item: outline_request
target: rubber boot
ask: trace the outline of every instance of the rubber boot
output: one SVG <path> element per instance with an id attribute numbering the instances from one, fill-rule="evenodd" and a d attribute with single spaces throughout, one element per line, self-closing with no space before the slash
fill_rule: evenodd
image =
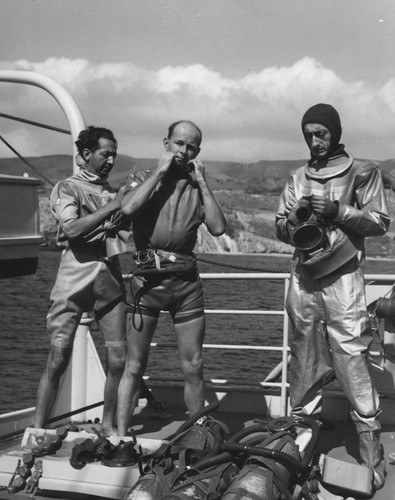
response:
<path id="1" fill-rule="evenodd" d="M 374 486 L 376 490 L 382 488 L 384 484 L 386 475 L 386 463 L 384 457 L 384 450 L 379 438 L 379 431 L 364 431 L 359 434 L 359 448 L 361 460 L 363 465 L 372 469 L 374 474 Z"/>

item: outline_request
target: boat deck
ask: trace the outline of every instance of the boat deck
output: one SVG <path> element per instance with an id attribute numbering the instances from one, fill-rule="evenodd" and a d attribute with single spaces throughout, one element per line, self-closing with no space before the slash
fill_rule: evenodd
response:
<path id="1" fill-rule="evenodd" d="M 139 475 L 137 466 L 127 467 L 107 467 L 98 462 L 88 464 L 81 470 L 73 469 L 69 463 L 70 449 L 63 448 L 54 455 L 45 457 L 44 473 L 34 494 L 37 498 L 53 498 L 99 500 L 106 498 L 122 498 Z M 134 427 L 138 441 L 144 449 L 154 449 L 159 445 L 161 440 L 170 437 L 181 425 L 188 416 L 180 410 L 156 414 L 148 407 L 142 407 L 134 417 Z M 335 459 L 357 465 L 357 438 L 353 424 L 335 422 L 332 430 L 321 430 L 317 453 L 322 453 Z M 0 499 L 17 500 L 32 499 L 32 495 L 22 491 L 10 493 L 5 486 L 11 476 L 3 473 L 5 457 L 20 458 L 23 452 L 21 448 L 21 438 L 17 441 L 8 441 L 0 444 L 0 484 L 4 486 L 0 491 Z M 395 463 L 389 463 L 388 458 L 389 453 L 395 453 L 395 425 L 383 427 L 382 439 L 385 449 L 388 476 L 384 488 L 376 492 L 372 498 L 376 500 L 392 500 L 395 487 Z M 222 413 L 218 410 L 214 416 L 225 423 L 229 429 L 229 436 L 246 426 L 252 424 L 257 415 Z M 336 491 L 332 486 L 324 485 L 318 498 L 331 500 L 345 498 L 367 498 L 348 492 Z M 92 428 L 92 424 L 85 424 L 79 428 L 88 431 Z M 332 494 L 337 496 L 328 496 L 328 491 Z M 51 492 L 51 485 L 55 488 Z"/>

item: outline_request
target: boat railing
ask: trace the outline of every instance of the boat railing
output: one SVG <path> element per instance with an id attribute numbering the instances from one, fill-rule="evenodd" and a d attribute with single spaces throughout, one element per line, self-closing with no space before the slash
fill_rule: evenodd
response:
<path id="1" fill-rule="evenodd" d="M 255 393 L 258 398 L 265 392 L 275 390 L 273 397 L 277 398 L 276 409 L 279 415 L 289 415 L 288 366 L 289 355 L 288 336 L 289 327 L 288 318 L 284 308 L 276 310 L 259 309 L 255 310 L 241 310 L 230 305 L 230 308 L 206 309 L 207 315 L 222 315 L 226 314 L 243 315 L 253 315 L 264 318 L 270 315 L 278 317 L 282 324 L 283 336 L 278 346 L 265 344 L 239 345 L 204 343 L 204 350 L 224 349 L 245 351 L 250 350 L 261 352 L 274 351 L 281 353 L 281 363 L 264 380 L 258 381 L 250 387 L 236 387 L 218 374 L 206 382 L 208 386 L 220 392 L 230 394 L 234 391 Z M 78 329 L 74 346 L 72 361 L 64 377 L 69 379 L 68 383 L 62 382 L 66 388 L 67 402 L 62 400 L 62 394 L 57 397 L 62 406 L 55 407 L 54 418 L 68 412 L 81 418 L 81 409 L 85 407 L 88 417 L 92 412 L 89 407 L 98 407 L 102 400 L 105 375 L 96 347 L 91 336 L 91 319 L 86 315 Z M 284 300 L 287 293 L 289 282 L 289 273 L 201 273 L 202 281 L 219 280 L 278 280 L 284 283 Z M 388 296 L 395 282 L 395 275 L 369 274 L 365 276 L 368 305 L 380 297 Z M 30 409 L 0 416 L 0 425 L 11 432 L 30 424 L 35 408 Z M 388 361 L 380 350 L 370 352 L 371 356 L 381 357 L 387 364 L 387 372 L 383 379 L 392 381 L 390 386 L 382 388 L 378 387 L 381 396 L 385 398 L 393 398 L 393 390 L 395 378 L 395 364 Z M 174 385 L 174 378 L 170 379 L 163 377 L 159 380 L 148 376 L 149 384 L 156 383 Z M 164 343 L 152 342 L 152 349 L 160 347 L 174 348 L 175 344 Z M 395 347 L 395 330 L 392 324 L 392 330 L 388 327 L 390 338 L 388 343 Z M 182 385 L 182 378 L 177 379 Z"/>
<path id="2" fill-rule="evenodd" d="M 233 308 L 231 304 L 228 309 L 205 309 L 206 315 L 239 315 L 260 316 L 264 318 L 268 316 L 277 316 L 282 323 L 282 339 L 279 346 L 269 345 L 262 340 L 262 344 L 245 345 L 204 343 L 204 350 L 235 350 L 244 351 L 277 352 L 281 354 L 281 362 L 271 370 L 264 380 L 256 380 L 249 384 L 245 382 L 235 383 L 222 378 L 219 373 L 217 377 L 206 380 L 207 384 L 215 387 L 219 387 L 223 390 L 232 390 L 232 387 L 239 385 L 243 386 L 243 390 L 262 392 L 262 388 L 279 391 L 280 400 L 279 409 L 281 415 L 287 415 L 289 411 L 289 395 L 288 368 L 290 356 L 289 339 L 289 320 L 284 307 L 278 310 L 256 309 L 250 310 Z M 201 273 L 200 275 L 203 281 L 218 280 L 258 280 L 262 281 L 269 280 L 275 280 L 282 281 L 284 293 L 283 304 L 288 290 L 290 277 L 289 273 Z M 365 278 L 368 305 L 380 297 L 385 297 L 390 293 L 395 282 L 395 275 L 367 274 Z M 146 381 L 161 383 L 169 382 L 182 384 L 183 380 L 181 376 L 172 378 L 145 376 Z M 375 343 L 370 350 L 370 358 L 383 361 L 385 356 L 381 346 Z M 151 348 L 167 348 L 172 349 L 177 348 L 176 343 L 162 342 L 151 342 Z M 378 387 L 379 391 L 386 397 L 387 389 Z"/>

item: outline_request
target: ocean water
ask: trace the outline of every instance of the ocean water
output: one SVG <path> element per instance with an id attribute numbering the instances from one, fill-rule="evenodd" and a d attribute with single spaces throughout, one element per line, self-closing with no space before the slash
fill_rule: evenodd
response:
<path id="1" fill-rule="evenodd" d="M 35 275 L 0 280 L 0 413 L 34 406 L 36 389 L 48 353 L 49 341 L 46 331 L 46 316 L 49 306 L 49 295 L 54 282 L 61 253 L 43 248 L 39 253 L 39 265 Z M 216 281 L 206 280 L 204 285 L 206 309 L 261 309 L 278 310 L 282 308 L 284 294 L 283 283 L 276 280 L 261 282 L 257 280 Z M 213 315 L 208 313 L 205 343 L 224 344 L 281 345 L 282 335 L 282 316 Z M 248 352 L 206 349 L 204 354 L 205 378 L 218 378 L 218 369 L 222 370 L 221 377 L 240 382 L 253 380 L 261 382 L 280 360 L 280 355 L 276 353 Z M 222 265 L 199 262 L 199 272 L 227 273 L 254 270 L 289 270 L 290 257 L 254 255 L 205 255 L 200 258 Z M 159 347 L 151 350 L 147 375 L 154 377 L 181 377 L 177 348 Z M 175 343 L 170 319 L 167 314 L 162 314 L 154 338 L 154 342 Z M 372 260 L 367 262 L 366 272 L 395 272 L 395 261 Z M 101 359 L 105 363 L 105 351 L 100 333 L 94 324 L 92 334 Z M 122 267 L 125 274 L 134 268 L 130 254 L 122 257 Z"/>

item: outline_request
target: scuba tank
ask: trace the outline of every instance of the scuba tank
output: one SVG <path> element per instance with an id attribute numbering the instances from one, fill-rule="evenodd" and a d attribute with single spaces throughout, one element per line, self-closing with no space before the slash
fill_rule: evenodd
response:
<path id="1" fill-rule="evenodd" d="M 140 472 L 140 476 L 137 482 L 124 496 L 122 500 L 160 500 L 168 494 L 176 480 L 181 475 L 204 455 L 214 450 L 214 454 L 223 440 L 223 434 L 227 432 L 225 424 L 209 417 L 210 413 L 220 406 L 216 401 L 191 417 L 181 425 L 174 435 L 170 436 L 164 444 L 153 453 L 141 456 L 138 463 Z"/>
<path id="2" fill-rule="evenodd" d="M 246 458 L 243 466 L 240 472 L 222 496 L 222 500 L 257 500 L 255 499 L 270 500 L 291 499 L 295 486 L 304 482 L 307 478 L 311 468 L 313 456 L 318 442 L 318 425 L 311 419 L 296 419 L 289 417 L 281 417 L 268 422 L 267 427 L 269 435 L 259 443 L 252 446 L 245 446 Z M 303 458 L 301 456 L 298 444 L 296 443 L 297 435 L 297 424 L 311 429 L 312 433 L 310 441 L 306 448 Z M 227 447 L 226 442 L 222 448 Z M 238 442 L 239 447 L 243 446 Z"/>
<path id="3" fill-rule="evenodd" d="M 217 453 L 211 450 L 176 479 L 169 491 L 162 499 L 167 500 L 185 499 L 192 500 L 257 500 L 285 500 L 290 499 L 295 486 L 305 482 L 311 470 L 313 457 L 318 441 L 318 426 L 313 420 L 283 417 L 246 427 L 220 445 Z M 298 436 L 298 425 L 304 430 L 309 429 L 311 436 L 302 458 L 297 442 Z"/>

